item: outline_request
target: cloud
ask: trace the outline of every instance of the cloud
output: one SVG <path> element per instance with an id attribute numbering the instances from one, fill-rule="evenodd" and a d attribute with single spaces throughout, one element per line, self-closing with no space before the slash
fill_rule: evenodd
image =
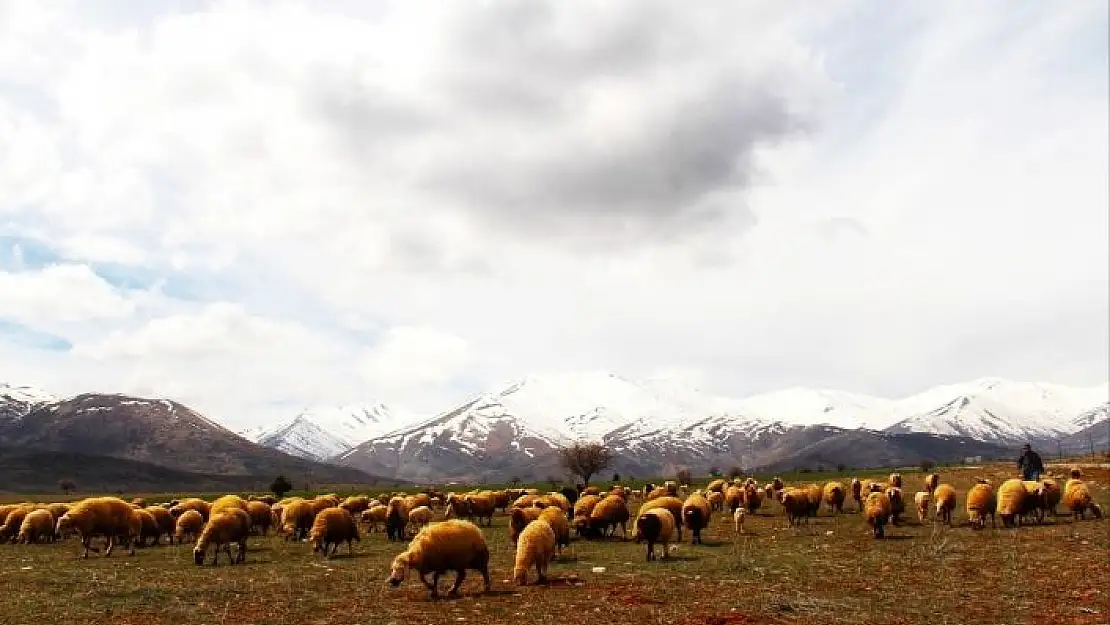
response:
<path id="1" fill-rule="evenodd" d="M 894 395 L 984 374 L 1087 385 L 1107 379 L 1109 296 L 1106 3 L 1090 1 L 1052 7 L 996 1 L 973 13 L 954 1 L 878 9 L 866 3 L 706 3 L 694 11 L 666 2 L 487 4 L 477 7 L 417 2 L 333 3 L 247 2 L 133 8 L 126 3 L 4 3 L 0 11 L 0 227 L 0 281 L 0 316 L 73 343 L 72 354 L 20 346 L 0 355 L 0 374 L 67 390 L 94 385 L 185 397 L 231 422 L 257 423 L 299 403 L 373 401 L 438 409 L 531 370 L 608 369 L 630 377 L 668 371 L 710 392 L 739 395 L 798 384 Z"/>

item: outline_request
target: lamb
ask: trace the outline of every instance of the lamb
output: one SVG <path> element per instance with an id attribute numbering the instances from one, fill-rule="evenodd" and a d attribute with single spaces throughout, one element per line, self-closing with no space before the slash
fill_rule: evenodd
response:
<path id="1" fill-rule="evenodd" d="M 556 544 L 556 535 L 554 530 L 545 519 L 537 519 L 526 526 L 519 536 L 516 546 L 516 553 L 513 571 L 513 578 L 516 584 L 523 585 L 527 584 L 528 569 L 535 566 L 539 582 L 545 581 L 548 566 L 555 554 Z"/>
<path id="2" fill-rule="evenodd" d="M 409 511 L 408 523 L 417 531 L 432 521 L 433 517 L 433 512 L 429 506 L 419 506 Z"/>
<path id="3" fill-rule="evenodd" d="M 992 485 L 984 483 L 978 483 L 968 491 L 965 503 L 970 525 L 974 529 L 984 529 L 987 515 L 991 516 L 991 526 L 995 527 L 996 498 Z"/>
<path id="4" fill-rule="evenodd" d="M 173 517 L 167 509 L 160 506 L 147 506 L 144 510 L 150 514 L 154 519 L 158 527 L 158 535 L 155 536 L 153 544 L 158 545 L 162 535 L 166 535 L 172 545 L 175 526 L 175 521 Z"/>
<path id="5" fill-rule="evenodd" d="M 877 540 L 884 537 L 884 527 L 888 520 L 892 515 L 892 511 L 891 500 L 887 494 L 880 492 L 872 492 L 868 496 L 864 503 L 864 514 L 867 524 L 873 528 L 874 536 Z"/>
<path id="6" fill-rule="evenodd" d="M 384 505 L 375 505 L 361 513 L 361 521 L 369 525 L 368 531 L 373 532 L 379 531 L 379 524 L 384 525 L 387 519 L 388 507 Z"/>
<path id="7" fill-rule="evenodd" d="M 684 503 L 682 507 L 682 514 L 683 524 L 690 528 L 691 534 L 691 544 L 698 544 L 702 543 L 701 533 L 702 529 L 708 527 L 711 517 L 711 512 L 708 500 L 703 496 L 699 494 L 692 494 Z"/>
<path id="8" fill-rule="evenodd" d="M 731 486 L 727 488 L 724 498 L 724 502 L 730 513 L 734 513 L 736 509 L 742 506 L 744 490 L 738 486 Z"/>
<path id="9" fill-rule="evenodd" d="M 399 497 L 394 497 L 389 501 L 385 523 L 387 536 L 388 541 L 400 541 L 405 539 L 405 531 L 408 524 L 409 510 L 404 499 Z M 452 509 L 449 508 L 447 513 L 449 517 Z M 455 503 L 465 503 L 457 499 Z"/>
<path id="10" fill-rule="evenodd" d="M 176 504 L 170 508 L 170 512 L 175 518 L 187 510 L 195 510 L 201 514 L 203 519 L 207 521 L 209 517 L 210 513 L 211 504 L 201 499 L 195 498 L 190 498 Z"/>
<path id="11" fill-rule="evenodd" d="M 925 490 L 931 494 L 935 491 L 939 484 L 939 474 L 933 473 L 926 476 L 925 481 Z"/>
<path id="12" fill-rule="evenodd" d="M 661 544 L 664 559 L 669 558 L 669 545 L 674 534 L 676 525 L 674 515 L 665 508 L 654 508 L 644 512 L 636 520 L 636 541 L 647 540 L 647 561 L 655 560 L 655 547 L 657 543 Z M 743 508 L 737 508 L 738 511 L 743 512 Z"/>
<path id="13" fill-rule="evenodd" d="M 48 509 L 40 508 L 31 511 L 24 517 L 17 536 L 15 542 L 19 544 L 26 544 L 35 543 L 41 540 L 45 542 L 53 542 L 55 536 L 54 531 L 54 520 Z"/>
<path id="14" fill-rule="evenodd" d="M 733 514 L 734 526 L 736 534 L 744 534 L 744 527 L 743 527 L 747 511 L 742 508 L 737 508 Z"/>
<path id="15" fill-rule="evenodd" d="M 360 541 L 357 524 L 350 512 L 343 508 L 333 507 L 322 510 L 315 518 L 307 540 L 313 547 L 314 552 L 322 551 L 326 559 L 334 555 L 338 550 L 340 543 L 344 542 L 348 544 L 349 555 L 353 555 L 353 541 Z M 331 552 L 327 551 L 330 544 L 332 548 Z"/>
<path id="16" fill-rule="evenodd" d="M 1027 491 L 1021 479 L 1010 479 L 1003 482 L 998 489 L 996 510 L 998 515 L 1002 520 L 1003 526 L 1009 528 L 1020 524 L 1020 517 L 1026 504 Z"/>
<path id="17" fill-rule="evenodd" d="M 592 510 L 588 526 L 590 533 L 597 534 L 602 536 L 615 534 L 615 529 L 620 525 L 623 539 L 627 539 L 627 523 L 629 519 L 629 511 L 623 497 L 610 495 L 600 501 Z"/>
<path id="18" fill-rule="evenodd" d="M 886 489 L 886 494 L 890 503 L 890 522 L 896 526 L 901 524 L 901 516 L 905 510 L 905 505 L 901 488 L 892 486 Z"/>
<path id="19" fill-rule="evenodd" d="M 903 481 L 901 473 L 892 473 L 889 477 L 889 485 L 892 487 L 901 489 Z"/>
<path id="20" fill-rule="evenodd" d="M 675 497 L 663 497 L 650 501 L 646 502 L 640 506 L 637 515 L 638 518 L 650 510 L 660 508 L 668 510 L 673 516 L 678 542 L 682 540 L 683 513 L 682 515 L 683 501 Z M 633 523 L 634 539 L 636 536 L 636 525 Z"/>
<path id="21" fill-rule="evenodd" d="M 265 536 L 273 522 L 273 514 L 269 505 L 264 502 L 257 500 L 251 500 L 247 502 L 247 511 L 252 520 L 252 529 L 256 528 L 261 535 Z"/>
<path id="22" fill-rule="evenodd" d="M 823 498 L 828 508 L 831 513 L 843 513 L 843 506 L 845 499 L 845 491 L 841 483 L 836 481 L 831 481 L 825 484 L 823 491 Z"/>
<path id="23" fill-rule="evenodd" d="M 951 527 L 952 524 L 952 514 L 956 506 L 957 495 L 954 487 L 949 484 L 940 484 L 935 487 L 933 494 L 935 505 L 936 517 Z"/>
<path id="24" fill-rule="evenodd" d="M 281 513 L 281 521 L 282 531 L 286 536 L 286 540 L 300 541 L 306 538 L 316 515 L 312 502 L 305 500 L 296 500 L 286 504 Z"/>
<path id="25" fill-rule="evenodd" d="M 211 545 L 215 545 L 212 566 L 217 566 L 219 552 L 222 547 L 233 564 L 244 563 L 247 543 L 252 523 L 250 515 L 245 510 L 231 506 L 210 517 L 195 545 L 193 551 L 194 563 L 199 566 L 203 565 L 207 549 Z M 237 554 L 233 557 L 231 553 L 231 543 L 237 544 Z"/>
<path id="26" fill-rule="evenodd" d="M 121 499 L 114 497 L 96 497 L 82 500 L 71 507 L 56 523 L 55 535 L 64 535 L 73 530 L 80 535 L 83 549 L 82 557 L 87 559 L 89 550 L 100 552 L 97 548 L 92 548 L 89 543 L 94 536 L 104 536 L 106 540 L 105 556 L 109 556 L 115 545 L 117 536 L 123 536 L 131 545 L 130 554 L 134 554 L 135 545 L 133 539 L 137 538 L 141 530 L 135 523 L 137 519 L 132 514 L 133 507 Z"/>
<path id="27" fill-rule="evenodd" d="M 189 541 L 195 541 L 198 537 L 204 526 L 204 520 L 199 511 L 193 510 L 187 510 L 177 517 L 174 536 L 179 544 Z"/>
<path id="28" fill-rule="evenodd" d="M 410 567 L 418 572 L 420 579 L 431 592 L 432 597 L 438 597 L 437 585 L 440 575 L 451 570 L 456 571 L 457 577 L 449 594 L 457 594 L 468 570 L 476 570 L 482 574 L 486 593 L 491 589 L 489 570 L 489 550 L 480 528 L 469 521 L 457 520 L 447 520 L 442 522 L 432 523 L 425 527 L 412 539 L 407 550 L 396 556 L 392 563 L 389 583 L 394 587 L 399 586 L 404 580 Z M 425 577 L 429 573 L 433 573 L 433 580 L 429 583 Z"/>

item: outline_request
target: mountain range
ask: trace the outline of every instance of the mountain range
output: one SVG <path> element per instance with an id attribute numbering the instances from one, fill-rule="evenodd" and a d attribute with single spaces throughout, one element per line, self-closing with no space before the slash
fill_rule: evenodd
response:
<path id="1" fill-rule="evenodd" d="M 205 418 L 204 424 L 245 443 L 309 463 L 397 480 L 446 482 L 528 480 L 562 478 L 557 449 L 576 441 L 601 441 L 616 454 L 611 471 L 632 476 L 663 476 L 683 467 L 699 472 L 735 467 L 781 471 L 797 468 L 903 466 L 926 461 L 960 461 L 969 456 L 1009 457 L 1021 443 L 1031 442 L 1047 454 L 1105 449 L 1108 442 L 1108 384 L 1085 388 L 987 378 L 933 388 L 910 397 L 894 400 L 835 390 L 791 388 L 741 399 L 712 396 L 672 379 L 631 380 L 605 371 L 589 371 L 527 376 L 502 385 L 428 418 L 397 414 L 384 404 L 309 407 L 283 422 L 234 434 Z M 62 402 L 30 387 L 0 387 L 0 446 L 29 440 L 6 434 L 4 424 L 55 413 Z M 239 466 L 227 459 L 235 453 L 226 448 L 219 463 L 166 463 L 165 457 L 176 454 L 172 444 L 152 447 L 132 444 L 125 456 L 140 462 L 158 459 L 174 470 L 212 472 L 264 470 L 258 466 Z M 63 424 L 45 421 L 37 436 L 35 445 L 51 439 L 43 433 Z M 102 440 L 99 445 L 118 455 L 119 450 Z"/>

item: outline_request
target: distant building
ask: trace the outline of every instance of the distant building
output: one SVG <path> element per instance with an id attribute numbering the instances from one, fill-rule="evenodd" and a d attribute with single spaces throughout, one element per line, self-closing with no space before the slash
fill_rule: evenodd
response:
<path id="1" fill-rule="evenodd" d="M 964 458 L 964 464 L 980 463 L 983 461 L 983 457 L 981 456 L 969 456 Z"/>

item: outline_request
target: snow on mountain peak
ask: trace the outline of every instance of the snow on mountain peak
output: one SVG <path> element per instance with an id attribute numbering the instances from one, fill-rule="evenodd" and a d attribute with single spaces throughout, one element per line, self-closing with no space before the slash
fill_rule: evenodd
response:
<path id="1" fill-rule="evenodd" d="M 292 419 L 258 430 L 243 432 L 242 435 L 263 445 L 275 448 L 287 453 L 317 460 L 322 460 L 339 455 L 365 441 L 403 426 L 408 421 L 403 416 L 393 414 L 385 404 L 318 406 L 304 410 Z"/>

